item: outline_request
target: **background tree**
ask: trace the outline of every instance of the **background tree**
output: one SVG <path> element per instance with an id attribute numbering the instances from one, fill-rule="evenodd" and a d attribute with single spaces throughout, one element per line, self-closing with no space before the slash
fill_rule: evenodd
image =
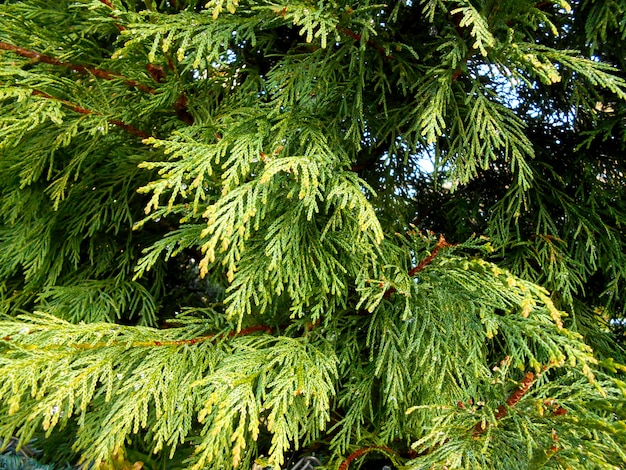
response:
<path id="1" fill-rule="evenodd" d="M 327 469 L 353 469 L 374 455 L 383 455 L 400 468 L 613 468 L 624 465 L 626 437 L 621 335 L 626 267 L 624 223 L 625 63 L 626 1 L 497 1 L 305 2 L 145 0 L 7 1 L 0 4 L 0 204 L 0 351 L 0 434 L 8 442 L 36 440 L 46 459 L 60 462 L 77 460 L 103 468 L 250 468 L 253 462 L 273 468 L 286 467 L 296 454 L 316 451 Z"/>

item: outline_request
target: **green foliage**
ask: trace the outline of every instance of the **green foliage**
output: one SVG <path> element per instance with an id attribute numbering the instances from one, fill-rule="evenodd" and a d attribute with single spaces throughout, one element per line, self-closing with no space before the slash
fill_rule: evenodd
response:
<path id="1" fill-rule="evenodd" d="M 0 454 L 0 469 L 5 470 L 51 470 L 52 466 L 43 464 L 39 464 L 36 460 L 29 458 L 25 458 L 18 455 L 8 455 Z"/>
<path id="2" fill-rule="evenodd" d="M 285 468 L 295 455 L 317 452 L 327 470 L 355 468 L 377 452 L 400 468 L 616 468 L 626 465 L 626 390 L 623 342 L 626 266 L 624 153 L 626 140 L 625 1 L 500 1 L 299 2 L 162 0 L 7 0 L 0 7 L 0 439 L 36 443 L 46 464 L 76 463 L 89 468 Z"/>

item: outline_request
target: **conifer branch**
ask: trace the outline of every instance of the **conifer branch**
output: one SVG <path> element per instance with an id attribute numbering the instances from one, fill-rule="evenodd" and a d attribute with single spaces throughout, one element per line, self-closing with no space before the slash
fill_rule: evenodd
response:
<path id="1" fill-rule="evenodd" d="M 104 4 L 113 10 L 114 8 L 110 0 L 100 0 L 100 2 Z M 120 32 L 125 30 L 127 29 L 123 26 L 117 23 L 115 25 Z M 111 17 L 117 20 L 118 18 L 115 16 L 111 15 Z"/>
<path id="2" fill-rule="evenodd" d="M 338 468 L 338 470 L 348 470 L 352 462 L 360 457 L 369 453 L 373 451 L 381 450 L 387 453 L 392 454 L 396 454 L 396 452 L 389 448 L 384 446 L 366 446 L 368 447 L 361 448 L 355 451 L 346 458 Z"/>
<path id="3" fill-rule="evenodd" d="M 475 49 L 471 48 L 466 56 L 462 61 L 460 65 L 454 70 L 451 77 L 453 82 L 457 80 L 462 73 L 463 68 L 475 53 Z M 453 22 L 458 33 L 461 34 L 469 28 L 467 26 L 463 27 L 460 26 L 462 16 L 459 12 L 452 17 L 452 22 Z M 553 6 L 553 2 L 546 1 L 542 1 L 535 4 L 535 9 L 542 11 L 547 11 L 549 7 Z M 512 24 L 512 20 L 505 22 L 509 28 Z M 499 8 L 497 5 L 495 9 Z M 489 16 L 493 16 L 493 14 Z"/>
<path id="4" fill-rule="evenodd" d="M 95 112 L 77 105 L 69 101 L 57 98 L 43 92 L 37 90 L 33 90 L 32 95 L 38 96 L 59 102 L 68 108 L 80 114 L 87 115 L 98 115 Z M 109 123 L 143 139 L 148 138 L 148 134 L 136 128 L 135 127 L 120 120 L 114 119 L 107 119 Z"/>
<path id="5" fill-rule="evenodd" d="M 106 80 L 121 80 L 127 85 L 147 93 L 153 94 L 156 92 L 154 89 L 135 80 L 128 79 L 121 75 L 108 71 L 83 65 L 70 63 L 38 52 L 4 42 L 0 41 L 0 49 L 13 52 L 23 57 L 30 58 L 36 62 L 40 62 L 55 66 L 66 67 L 79 73 L 89 75 Z"/>
<path id="6" fill-rule="evenodd" d="M 80 114 L 87 115 L 94 114 L 93 111 L 87 109 L 77 105 L 69 101 L 54 97 L 46 93 L 37 90 L 33 90 L 32 95 L 36 96 L 40 96 L 47 99 L 53 100 L 59 102 L 65 106 Z"/>
<path id="7" fill-rule="evenodd" d="M 445 239 L 443 235 L 440 235 L 439 239 L 432 253 L 418 264 L 418 265 L 409 271 L 408 274 L 411 277 L 415 276 L 419 272 L 425 268 L 429 264 L 430 264 L 437 255 L 439 250 L 442 248 L 449 247 L 450 245 Z"/>
<path id="8" fill-rule="evenodd" d="M 101 342 L 93 344 L 85 343 L 73 345 L 74 348 L 84 350 L 123 345 L 131 347 L 153 347 L 176 346 L 193 345 L 208 341 L 216 341 L 225 335 L 207 335 L 189 339 L 158 341 L 138 341 L 130 343 L 117 341 L 109 342 Z M 237 331 L 231 331 L 225 337 L 233 337 L 244 336 L 263 331 L 268 334 L 272 333 L 271 327 L 264 325 L 256 325 Z"/>
<path id="9" fill-rule="evenodd" d="M 441 233 L 439 239 L 435 247 L 430 255 L 425 258 L 415 267 L 408 271 L 408 274 L 411 278 L 421 271 L 428 265 L 432 262 L 437 255 L 440 249 L 451 246 L 445 239 Z M 384 293 L 384 298 L 389 300 L 390 296 L 397 290 L 393 287 L 391 287 Z"/>
<path id="10" fill-rule="evenodd" d="M 55 66 L 66 67 L 79 73 L 92 75 L 92 76 L 106 80 L 114 80 L 118 79 L 130 87 L 135 88 L 146 93 L 155 94 L 156 90 L 135 80 L 128 79 L 121 75 L 116 73 L 83 65 L 70 63 L 41 53 L 0 41 L 0 49 L 13 52 L 21 56 L 33 59 L 36 62 L 40 62 Z M 187 99 L 183 93 L 174 105 L 177 117 L 186 124 L 191 125 L 194 121 L 193 116 L 188 112 Z M 163 82 L 165 75 L 162 69 L 149 63 L 146 68 L 149 73 L 154 80 L 159 83 Z M 112 124 L 125 129 L 134 134 L 144 137 L 133 130 L 132 126 L 129 127 L 120 121 L 110 121 Z M 173 62 L 169 60 L 169 66 L 173 69 Z M 101 0 L 104 3 L 110 6 L 108 2 Z"/>
<path id="11" fill-rule="evenodd" d="M 336 28 L 339 32 L 359 42 L 361 41 L 362 35 L 357 33 L 353 31 L 348 28 L 337 25 Z M 365 43 L 369 46 L 377 50 L 384 58 L 389 60 L 394 59 L 392 55 L 387 53 L 385 49 L 374 41 L 370 39 Z M 284 18 L 287 11 L 286 6 L 281 9 L 275 9 L 274 12 L 278 15 Z"/>
<path id="12" fill-rule="evenodd" d="M 508 413 L 508 409 L 513 407 L 523 398 L 535 381 L 535 374 L 532 372 L 527 372 L 516 390 L 510 395 L 506 401 L 506 405 L 500 405 L 497 410 L 494 416 L 497 421 L 505 417 Z M 489 423 L 481 421 L 474 426 L 474 437 L 477 437 L 487 431 Z"/>
<path id="13" fill-rule="evenodd" d="M 393 60 L 393 55 L 387 53 L 384 47 L 383 47 L 371 39 L 370 39 L 365 43 L 369 46 L 377 50 L 385 59 L 389 60 Z M 362 37 L 363 36 L 345 27 L 337 26 L 337 30 L 347 36 L 357 41 L 361 41 Z"/>
<path id="14" fill-rule="evenodd" d="M 497 421 L 505 417 L 508 413 L 508 408 L 514 407 L 525 395 L 536 380 L 535 374 L 532 372 L 527 372 L 519 384 L 517 389 L 510 395 L 506 401 L 506 405 L 501 405 L 498 407 L 494 416 Z M 473 437 L 477 438 L 488 430 L 489 423 L 480 421 L 474 427 Z M 553 406 L 553 415 L 558 416 L 568 413 L 567 411 L 561 407 L 552 403 L 543 403 L 547 406 Z M 427 455 L 434 451 L 434 448 L 430 448 L 425 451 L 418 454 L 420 456 Z M 463 402 L 459 402 L 458 407 L 463 409 L 465 406 Z M 556 446 L 552 446 L 549 450 L 553 451 Z M 448 438 L 443 442 L 449 442 Z"/>
<path id="15" fill-rule="evenodd" d="M 452 81 L 456 81 L 461 74 L 462 72 L 463 66 L 460 66 L 455 69 L 451 77 Z M 469 59 L 469 57 L 462 63 L 465 64 L 466 64 Z"/>

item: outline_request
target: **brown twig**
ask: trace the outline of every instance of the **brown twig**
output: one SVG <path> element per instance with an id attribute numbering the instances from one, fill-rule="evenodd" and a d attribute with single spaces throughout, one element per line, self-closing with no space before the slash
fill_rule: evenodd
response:
<path id="1" fill-rule="evenodd" d="M 355 460 L 366 454 L 377 450 L 381 450 L 386 452 L 395 454 L 396 452 L 391 449 L 387 447 L 381 446 L 369 446 L 362 448 L 355 451 L 346 458 L 339 467 L 338 470 L 348 470 L 351 463 Z"/>
<path id="2" fill-rule="evenodd" d="M 98 114 L 88 109 L 84 108 L 69 101 L 57 98 L 43 92 L 37 90 L 33 90 L 32 95 L 38 96 L 59 102 L 68 108 L 80 114 L 87 115 L 98 115 Z M 109 123 L 143 139 L 147 138 L 150 136 L 143 131 L 135 127 L 120 120 L 114 119 L 108 119 Z"/>
<path id="3" fill-rule="evenodd" d="M 548 1 L 542 1 L 535 4 L 535 8 L 542 11 L 545 11 L 549 8 L 547 7 L 552 7 L 554 6 L 554 2 Z"/>
<path id="4" fill-rule="evenodd" d="M 132 347 L 150 347 L 173 346 L 192 345 L 208 341 L 216 341 L 225 335 L 207 335 L 190 339 L 182 340 L 152 341 L 138 341 L 130 343 L 117 341 L 109 342 L 101 342 L 93 344 L 85 343 L 72 345 L 74 348 L 83 350 L 122 345 Z M 263 331 L 271 335 L 272 330 L 269 326 L 263 325 L 256 325 L 237 331 L 230 331 L 225 337 L 231 337 L 244 336 Z M 6 336 L 0 340 L 7 341 L 13 341 L 14 337 Z M 29 332 L 31 335 L 33 332 Z"/>
<path id="5" fill-rule="evenodd" d="M 114 8 L 110 0 L 99 0 L 99 1 L 113 10 Z M 115 23 L 115 25 L 120 32 L 125 30 L 126 28 L 123 26 L 117 23 Z M 111 18 L 117 20 L 120 19 L 113 15 L 111 15 Z"/>
<path id="6" fill-rule="evenodd" d="M 112 72 L 83 65 L 70 63 L 41 53 L 0 41 L 0 49 L 13 52 L 23 57 L 31 58 L 36 62 L 40 62 L 56 66 L 66 67 L 79 73 L 89 75 L 106 80 L 121 80 L 127 85 L 147 93 L 155 94 L 156 90 L 137 81 L 126 78 L 123 76 Z M 193 116 L 188 112 L 187 97 L 183 94 L 174 105 L 177 117 L 186 124 L 191 125 L 194 121 Z M 165 72 L 162 67 L 149 64 L 145 67 L 150 75 L 157 83 L 161 83 L 165 81 Z M 121 121 L 113 123 L 119 127 L 125 128 Z M 170 59 L 169 65 L 173 68 L 173 64 Z M 99 0 L 104 3 L 106 0 Z"/>
<path id="7" fill-rule="evenodd" d="M 143 131 L 140 130 L 131 125 L 127 124 L 120 120 L 111 119 L 107 121 L 110 122 L 109 123 L 141 138 L 144 139 L 149 137 L 149 135 Z"/>
<path id="8" fill-rule="evenodd" d="M 174 108 L 176 112 L 177 117 L 186 124 L 190 125 L 194 124 L 194 119 L 193 115 L 189 112 L 187 99 L 186 94 L 182 93 L 174 104 Z"/>
<path id="9" fill-rule="evenodd" d="M 523 398 L 535 381 L 535 374 L 532 372 L 527 372 L 519 384 L 518 388 L 510 395 L 506 401 L 506 405 L 501 405 L 498 407 L 494 416 L 497 421 L 505 417 L 508 413 L 508 409 L 513 407 Z M 474 426 L 474 437 L 477 437 L 487 431 L 489 423 L 481 421 Z"/>
<path id="10" fill-rule="evenodd" d="M 393 56 L 386 51 L 385 48 L 378 44 L 374 41 L 370 39 L 365 43 L 369 46 L 377 50 L 385 59 L 389 60 L 393 60 Z M 360 42 L 363 36 L 345 27 L 337 26 L 337 30 L 347 36 L 355 40 Z"/>
<path id="11" fill-rule="evenodd" d="M 56 58 L 34 51 L 25 48 L 0 41 L 0 49 L 13 52 L 23 57 L 33 59 L 34 62 L 40 62 L 55 66 L 66 67 L 79 73 L 89 75 L 106 80 L 121 80 L 127 85 L 147 93 L 155 94 L 155 90 L 152 88 L 133 80 L 126 78 L 123 76 L 112 72 L 83 65 L 66 62 Z"/>
<path id="12" fill-rule="evenodd" d="M 430 255 L 425 258 L 415 267 L 408 271 L 408 274 L 411 278 L 421 271 L 428 265 L 432 262 L 437 255 L 440 249 L 451 246 L 445 239 L 443 235 L 440 235 L 439 239 L 435 247 Z M 393 287 L 391 287 L 384 293 L 384 298 L 389 300 L 390 296 L 397 290 Z"/>
<path id="13" fill-rule="evenodd" d="M 445 239 L 443 235 L 440 235 L 439 239 L 432 253 L 418 264 L 418 265 L 409 271 L 408 274 L 411 277 L 415 276 L 419 272 L 425 268 L 429 264 L 430 264 L 437 255 L 439 250 L 442 248 L 450 246 Z"/>
<path id="14" fill-rule="evenodd" d="M 532 372 L 527 372 L 520 382 L 516 390 L 509 396 L 504 405 L 498 407 L 494 416 L 496 420 L 500 420 L 508 414 L 508 409 L 514 407 L 526 394 L 530 388 L 536 381 L 536 375 Z M 546 406 L 552 408 L 552 412 L 554 416 L 562 416 L 568 412 L 551 399 L 543 403 Z M 489 423 L 480 421 L 473 428 L 473 437 L 477 438 L 488 430 Z M 557 443 L 558 439 L 554 433 L 553 438 L 555 445 L 552 445 L 548 451 L 553 453 L 558 451 Z M 429 454 L 435 450 L 438 445 L 416 454 L 420 456 Z M 465 409 L 465 403 L 458 401 L 457 406 L 462 409 Z M 447 438 L 444 443 L 450 442 Z M 468 403 L 472 403 L 471 399 Z"/>

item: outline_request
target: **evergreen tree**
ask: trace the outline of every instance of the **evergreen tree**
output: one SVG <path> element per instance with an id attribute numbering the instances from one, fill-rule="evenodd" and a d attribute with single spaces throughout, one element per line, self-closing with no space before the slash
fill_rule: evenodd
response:
<path id="1" fill-rule="evenodd" d="M 626 388 L 622 334 L 626 272 L 626 163 L 625 0 L 408 0 L 379 4 L 366 1 L 162 0 L 4 0 L 0 10 L 0 438 L 41 448 L 46 463 L 83 462 L 86 468 L 215 468 L 288 467 L 295 457 L 315 451 L 325 469 L 354 470 L 371 458 L 384 457 L 401 469 L 617 468 L 626 465 Z"/>

